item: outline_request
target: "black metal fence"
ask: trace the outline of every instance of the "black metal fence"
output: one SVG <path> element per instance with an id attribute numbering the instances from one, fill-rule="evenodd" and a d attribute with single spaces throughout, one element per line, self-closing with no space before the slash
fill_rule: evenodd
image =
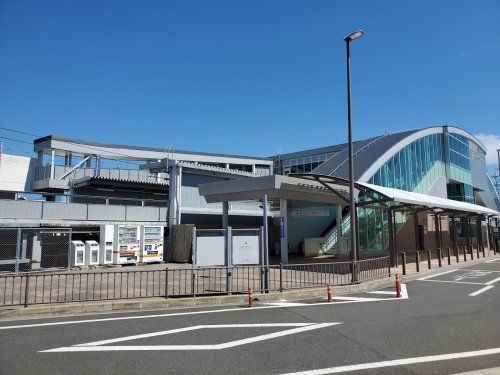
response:
<path id="1" fill-rule="evenodd" d="M 159 297 L 166 298 L 193 296 L 247 293 L 250 288 L 257 292 L 277 292 L 285 290 L 319 287 L 327 285 L 350 285 L 353 281 L 353 268 L 359 281 L 364 282 L 371 280 L 390 276 L 389 257 L 378 258 L 351 262 L 301 264 L 258 266 L 212 267 L 180 269 L 145 270 L 93 272 L 68 272 L 39 274 L 33 273 L 0 276 L 0 306 L 30 305 L 37 304 L 141 298 Z"/>

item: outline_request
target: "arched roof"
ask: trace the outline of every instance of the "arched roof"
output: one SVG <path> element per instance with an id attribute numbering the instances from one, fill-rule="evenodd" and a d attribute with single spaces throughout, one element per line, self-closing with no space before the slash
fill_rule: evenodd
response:
<path id="1" fill-rule="evenodd" d="M 383 135 L 354 143 L 353 148 L 354 154 L 355 180 L 365 182 L 386 162 L 394 155 L 404 147 L 420 138 L 433 134 L 441 134 L 446 131 L 464 136 L 471 140 L 486 151 L 485 146 L 476 137 L 462 129 L 450 126 L 436 126 L 427 128 Z M 348 147 L 345 148 L 313 170 L 312 173 L 317 174 L 333 176 L 344 178 L 349 178 L 349 156 Z"/>

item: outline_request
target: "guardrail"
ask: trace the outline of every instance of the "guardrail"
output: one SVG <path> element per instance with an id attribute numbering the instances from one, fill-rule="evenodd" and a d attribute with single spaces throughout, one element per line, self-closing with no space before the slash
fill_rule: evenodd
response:
<path id="1" fill-rule="evenodd" d="M 211 267 L 179 269 L 90 272 L 70 272 L 45 274 L 31 273 L 0 276 L 0 306 L 7 306 L 73 302 L 160 297 L 166 298 L 239 293 L 247 293 L 250 288 L 256 291 L 267 292 L 279 292 L 285 290 L 319 287 L 327 285 L 347 285 L 352 283 L 352 273 L 353 267 L 358 270 L 358 280 L 364 282 L 374 279 L 390 276 L 389 257 L 349 262 L 254 266 Z"/>

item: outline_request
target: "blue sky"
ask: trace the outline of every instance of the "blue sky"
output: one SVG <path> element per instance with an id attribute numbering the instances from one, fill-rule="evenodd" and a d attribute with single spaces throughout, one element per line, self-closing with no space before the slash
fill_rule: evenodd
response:
<path id="1" fill-rule="evenodd" d="M 345 35 L 362 27 L 367 35 L 352 43 L 352 76 L 354 137 L 360 139 L 386 132 L 452 123 L 473 133 L 493 136 L 493 148 L 500 134 L 500 1 L 304 1 L 172 1 L 42 1 L 0 0 L 0 125 L 40 135 L 52 134 L 115 143 L 163 147 L 170 145 L 180 149 L 268 156 L 273 154 L 346 142 Z M 30 145 L 5 140 L 7 147 L 22 148 Z M 14 136 L 0 130 L 2 136 Z"/>

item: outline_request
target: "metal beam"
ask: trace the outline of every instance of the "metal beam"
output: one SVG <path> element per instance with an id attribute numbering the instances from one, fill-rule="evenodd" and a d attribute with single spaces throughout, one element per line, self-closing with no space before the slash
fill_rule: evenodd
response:
<path id="1" fill-rule="evenodd" d="M 82 166 L 85 162 L 91 158 L 91 154 L 83 159 L 72 168 L 61 176 L 59 179 L 59 180 L 63 180 L 65 178 L 78 168 Z"/>

